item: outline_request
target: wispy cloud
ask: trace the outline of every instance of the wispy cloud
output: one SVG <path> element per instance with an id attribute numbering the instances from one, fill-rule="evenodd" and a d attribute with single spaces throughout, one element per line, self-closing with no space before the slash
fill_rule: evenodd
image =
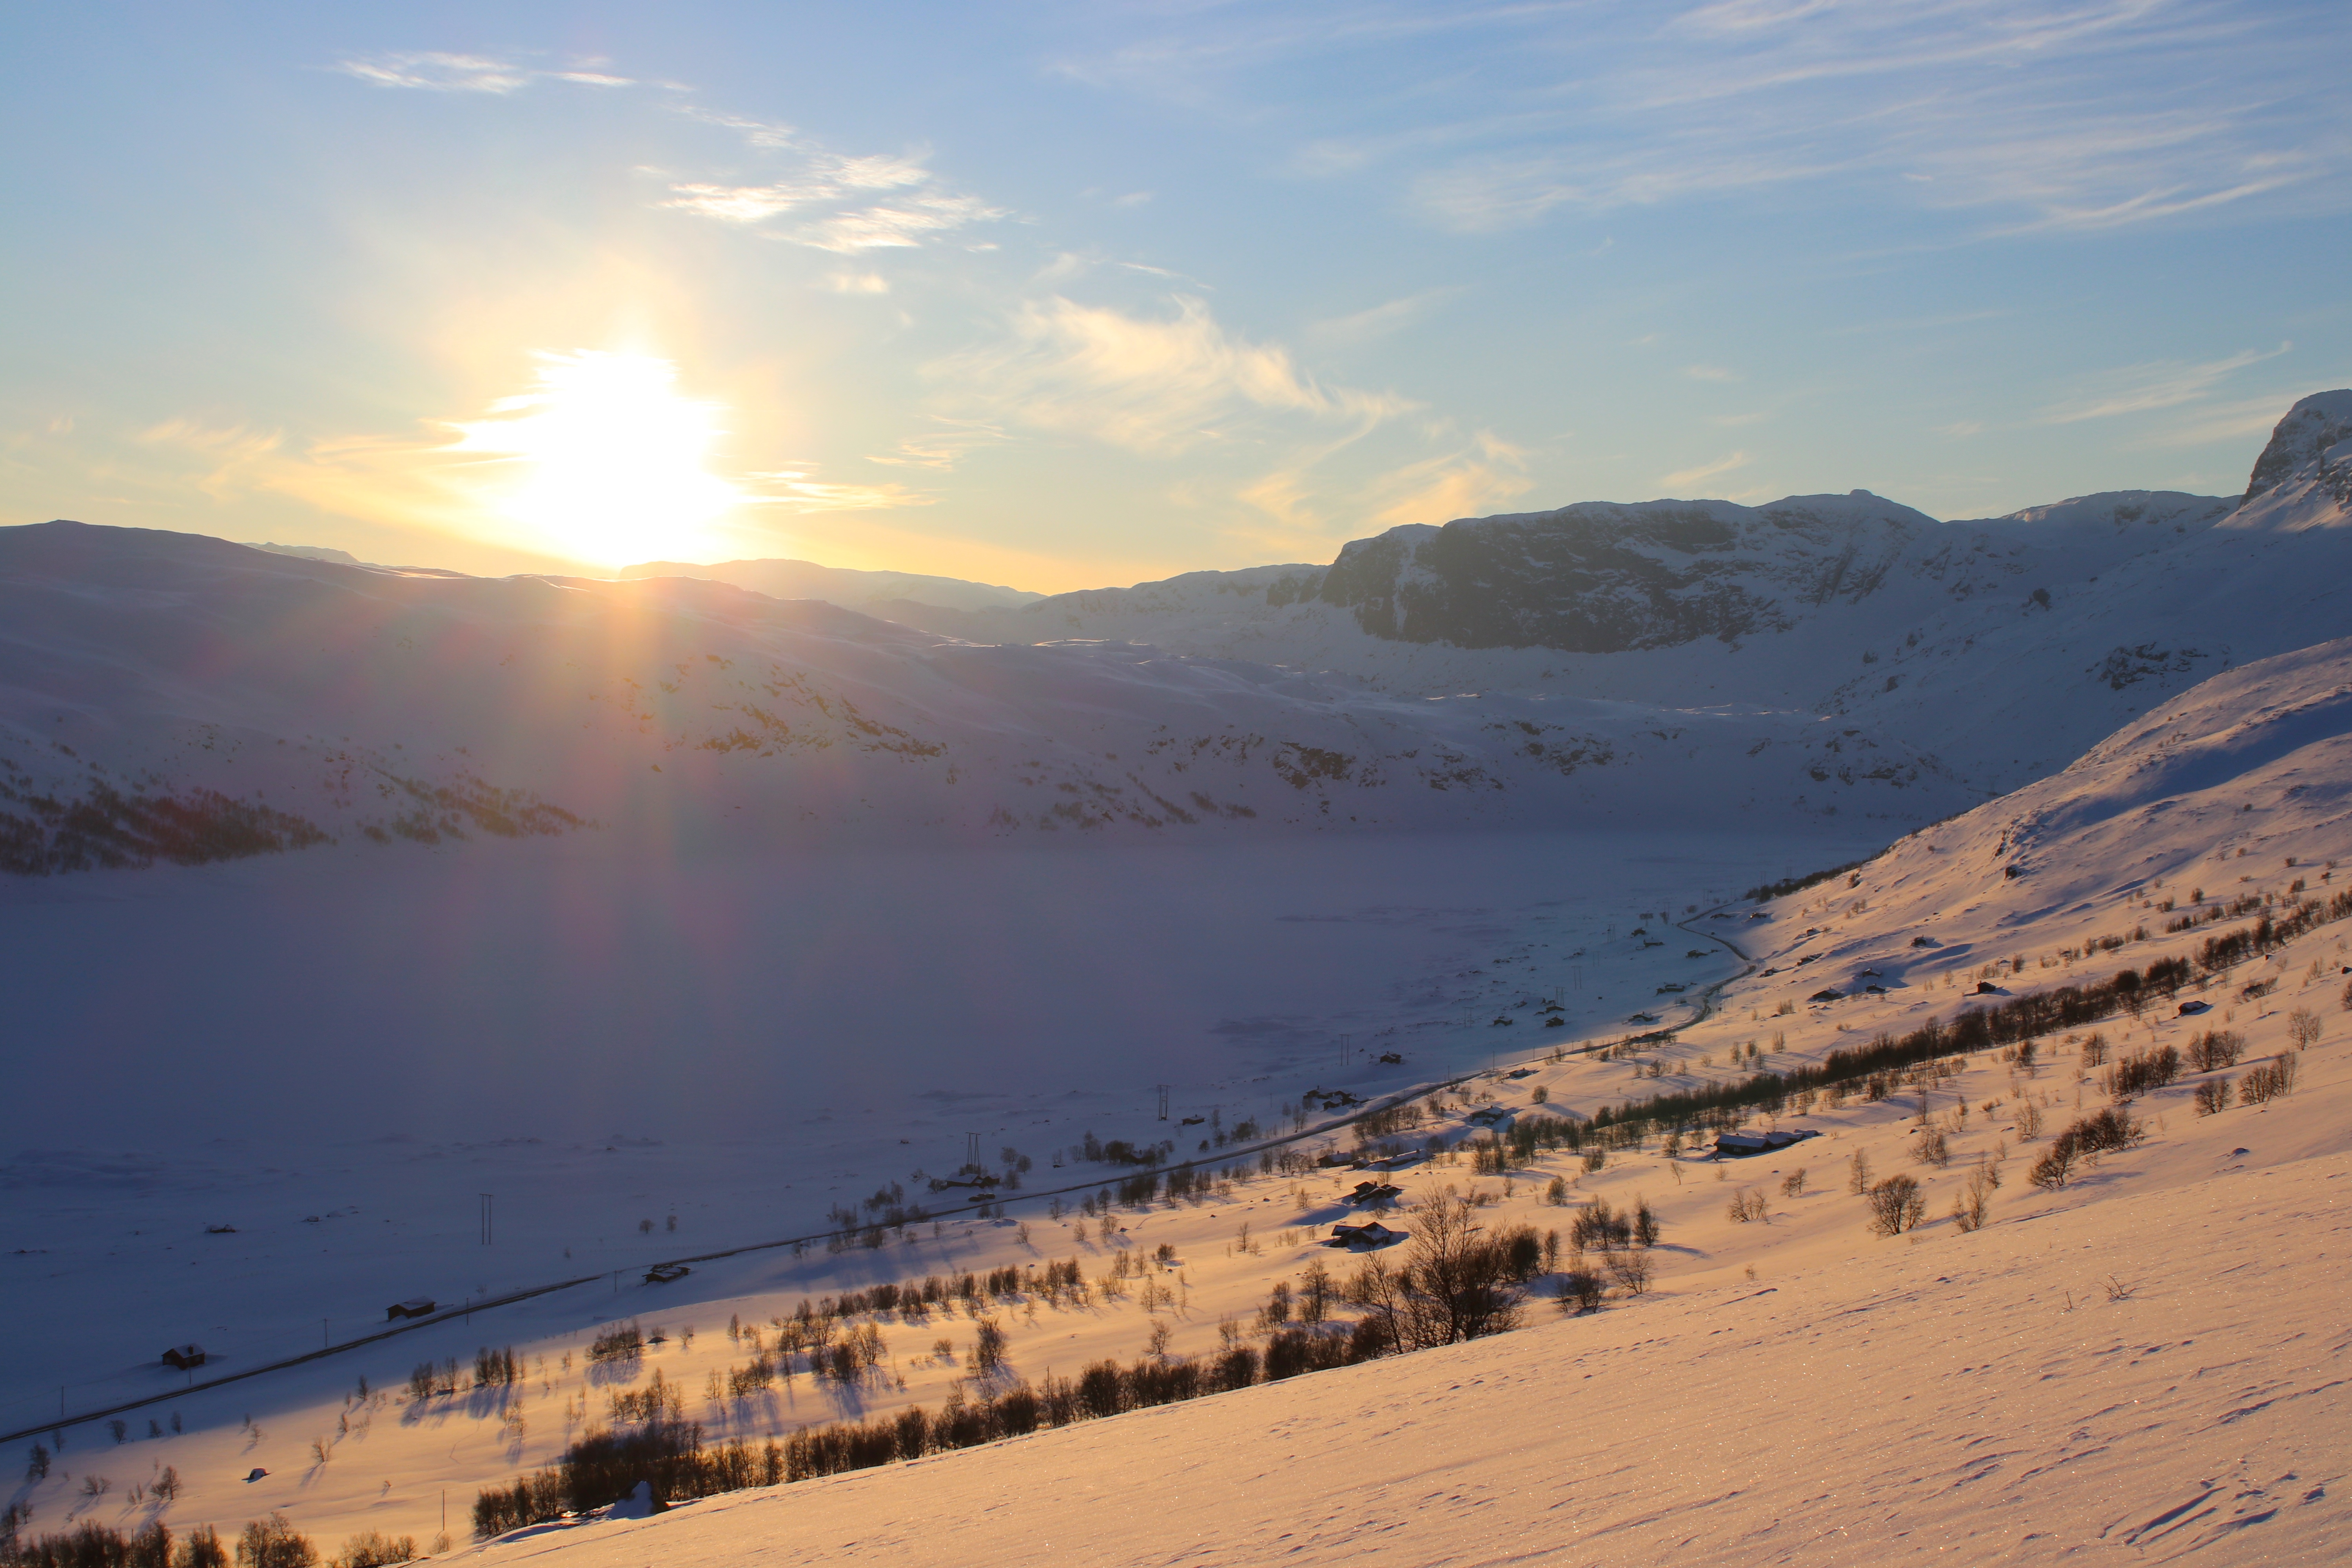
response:
<path id="1" fill-rule="evenodd" d="M 335 68 L 377 86 L 445 92 L 512 93 L 539 82 L 556 81 L 599 87 L 623 87 L 635 85 L 630 79 L 591 68 L 547 68 L 485 56 L 429 51 L 356 57 L 338 61 Z"/>
<path id="2" fill-rule="evenodd" d="M 959 420 L 941 417 L 935 420 L 932 429 L 901 438 L 889 453 L 871 455 L 867 460 L 882 464 L 944 471 L 953 469 L 971 451 L 1004 443 L 1009 437 L 1000 426 L 982 420 Z"/>
<path id="3" fill-rule="evenodd" d="M 757 229 L 795 243 L 847 256 L 874 249 L 915 247 L 971 225 L 1006 216 L 1005 210 L 950 188 L 925 165 L 925 153 L 845 155 L 814 147 L 787 127 L 702 115 L 704 119 L 739 132 L 757 149 L 790 159 L 796 166 L 778 179 L 754 184 L 675 182 L 662 205 L 709 219 Z M 771 219 L 800 214 L 800 222 L 771 227 Z M 898 193 L 877 203 L 877 194 Z"/>
<path id="4" fill-rule="evenodd" d="M 1666 8 L 1633 0 L 1447 6 L 1421 0 L 1304 0 L 1272 16 L 1213 5 L 1163 8 L 1158 34 L 1062 64 L 1068 75 L 1268 122 L 1268 100 L 1285 99 L 1283 122 L 1342 120 L 1347 129 L 1302 138 L 1291 163 L 1307 176 L 1383 179 L 1433 226 L 1472 234 L 1525 227 L 1565 210 L 1592 213 L 1838 181 L 1888 205 L 1966 215 L 1965 234 L 2116 228 L 2247 208 L 2339 211 L 2352 203 L 2352 141 L 2341 116 L 2340 59 L 2352 49 L 2352 15 L 2337 5 L 2203 0 L 1741 0 Z M 1345 103 L 1319 103 L 1300 61 L 1347 57 Z M 1363 132 L 1365 101 L 1391 109 Z"/>
<path id="5" fill-rule="evenodd" d="M 845 254 L 895 247 L 914 247 L 968 226 L 1006 216 L 1004 209 L 992 207 L 974 197 L 932 191 L 902 201 L 835 213 L 793 229 L 788 237 L 812 247 Z"/>
<path id="6" fill-rule="evenodd" d="M 583 66 L 556 69 L 485 55 L 415 51 L 350 58 L 334 68 L 373 85 L 435 91 L 510 94 L 546 80 L 606 87 L 657 87 L 665 89 L 664 110 L 731 133 L 758 157 L 783 166 L 769 178 L 746 182 L 668 176 L 661 206 L 837 254 L 919 247 L 969 226 L 1007 216 L 1005 210 L 954 189 L 927 166 L 928 152 L 853 154 L 835 152 L 793 126 L 713 109 L 676 83 L 646 83 Z"/>
<path id="7" fill-rule="evenodd" d="M 2162 449 L 2227 441 L 2234 443 L 2256 437 L 2266 437 L 2307 387 L 2295 388 L 2206 405 L 2158 429 L 2138 445 Z"/>
<path id="8" fill-rule="evenodd" d="M 259 430 L 245 424 L 215 426 L 184 416 L 173 416 L 138 433 L 140 445 L 175 450 L 196 458 L 201 471 L 190 479 L 195 489 L 215 501 L 225 501 L 256 486 L 285 443 L 282 432 Z"/>
<path id="9" fill-rule="evenodd" d="M 1360 433 L 1416 406 L 1396 395 L 1327 384 L 1300 371 L 1286 348 L 1250 342 L 1223 329 L 1199 298 L 1176 296 L 1170 316 L 1139 316 L 1056 297 L 1023 305 L 1011 318 L 1004 342 L 944 361 L 933 374 L 1016 423 L 1085 437 L 1140 453 L 1171 456 L 1229 435 L 1230 420 L 1272 413 L 1352 424 Z"/>
<path id="10" fill-rule="evenodd" d="M 798 513 L 878 510 L 936 504 L 937 497 L 891 481 L 877 486 L 820 481 L 803 469 L 755 472 L 747 477 L 760 487 L 744 497 L 746 504 L 772 507 Z"/>
<path id="11" fill-rule="evenodd" d="M 1383 528 L 1406 523 L 1435 523 L 1489 513 L 1533 488 L 1525 471 L 1525 451 L 1482 430 L 1465 449 L 1441 454 L 1400 467 L 1382 476 L 1376 486 L 1373 521 Z"/>
<path id="12" fill-rule="evenodd" d="M 1354 346 L 1384 338 L 1418 321 L 1441 302 L 1461 292 L 1459 288 L 1448 287 L 1424 290 L 1341 317 L 1317 321 L 1307 328 L 1307 337 L 1317 343 L 1337 347 Z"/>
<path id="13" fill-rule="evenodd" d="M 761 184 L 734 185 L 691 183 L 672 184 L 672 197 L 661 205 L 727 222 L 755 225 L 782 213 L 849 198 L 863 198 L 872 192 L 928 185 L 934 178 L 919 158 L 885 156 L 848 157 L 820 153 L 811 157 L 789 178 Z"/>
<path id="14" fill-rule="evenodd" d="M 1725 367 L 1703 363 L 1696 363 L 1685 367 L 1683 374 L 1690 379 L 1718 383 L 1729 383 L 1741 379 L 1737 373 Z"/>
<path id="15" fill-rule="evenodd" d="M 2202 400 L 2238 370 L 2291 353 L 2291 342 L 2267 352 L 2250 350 L 2221 359 L 2204 362 L 2155 362 L 2122 368 L 2090 379 L 2074 395 L 2041 411 L 2040 423 L 2062 425 L 2175 407 Z"/>
<path id="16" fill-rule="evenodd" d="M 1749 454 L 1744 451 L 1737 451 L 1715 461 L 1663 475 L 1658 483 L 1671 491 L 1699 484 L 1744 467 L 1750 461 Z"/>

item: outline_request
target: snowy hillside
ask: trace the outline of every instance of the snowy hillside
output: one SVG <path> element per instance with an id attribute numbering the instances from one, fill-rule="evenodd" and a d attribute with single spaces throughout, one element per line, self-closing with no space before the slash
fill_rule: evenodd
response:
<path id="1" fill-rule="evenodd" d="M 1411 1103 L 1384 1131 L 1307 1122 L 1302 1154 L 1354 1144 L 1419 1151 L 1390 1224 L 1412 1235 L 1447 1184 L 1485 1194 L 1484 1224 L 1566 1231 L 1595 1205 L 1651 1207 L 1663 1227 L 1640 1288 L 1613 1283 L 1597 1316 L 1562 1314 L 1541 1278 L 1517 1331 L 862 1472 L 711 1498 L 650 1520 L 578 1520 L 489 1545 L 487 1562 L 936 1560 L 1128 1561 L 1170 1529 L 1164 1511 L 1083 1505 L 1160 1489 L 1219 1500 L 1182 1527 L 1204 1561 L 1360 1559 L 1369 1530 L 1402 1563 L 1450 1561 L 1465 1531 L 1508 1528 L 1517 1556 L 1580 1561 L 1799 1559 L 1832 1536 L 1869 1558 L 2046 1556 L 2106 1541 L 2153 1556 L 2329 1561 L 2346 1529 L 2336 1278 L 2352 1152 L 2345 863 L 2352 858 L 2352 641 L 2237 668 L 2164 705 L 2052 779 L 1905 838 L 1878 858 L 1760 906 L 1728 900 L 1636 930 L 1601 922 L 1637 868 L 1567 864 L 1533 835 L 1496 837 L 1594 902 L 1530 903 L 1455 931 L 1361 908 L 1328 955 L 1459 942 L 1439 975 L 1511 1018 L 1511 1067 L 1427 1055 L 1415 986 L 1351 999 L 1349 1028 L 1408 1047 L 1401 1068 L 1232 1064 L 1233 1079 L 1177 1089 L 1183 1136 L 1226 1135 L 1271 1077 Z M 0 1398 L 23 1431 L 43 1431 L 61 1384 L 86 1406 L 140 1397 L 121 1438 L 74 1423 L 57 1472 L 18 1489 L 37 1528 L 241 1521 L 277 1508 L 325 1545 L 367 1527 L 432 1540 L 446 1490 L 458 1553 L 470 1496 L 545 1465 L 658 1385 L 717 1445 L 885 1415 L 1098 1363 L 1211 1358 L 1267 1342 L 1276 1285 L 1299 1299 L 1327 1234 L 1360 1173 L 1273 1169 L 1204 1148 L 1213 1184 L 1114 1202 L 1131 1167 L 1041 1159 L 1003 1216 L 888 1226 L 863 1194 L 919 1161 L 945 1169 L 970 1122 L 1038 1152 L 1080 1127 L 1045 1073 L 1082 1074 L 1077 1054 L 1040 1065 L 1013 1052 L 986 1065 L 1014 1094 L 895 1095 L 918 1061 L 882 1061 L 863 1118 L 810 1118 L 721 1162 L 685 1149 L 404 1144 L 287 1169 L 231 1142 L 205 1171 L 147 1155 L 11 1164 L 10 1329 L 26 1344 Z M 235 1373 L 301 1349 L 332 1300 L 331 1336 L 419 1288 L 447 1300 L 570 1279 L 569 1288 L 221 1388 L 175 1394 L 148 1345 L 200 1331 Z M 927 1274 L 1009 1270 L 1010 1283 L 950 1307 L 850 1310 L 842 1323 L 884 1359 L 844 1381 L 772 1339 L 800 1302 Z M 2034 1053 L 1951 1030 L 2030 995 L 2109 986 L 2123 970 L 2168 980 L 2169 994 L 2039 1035 Z M 1622 1109 L 1664 1094 L 1819 1139 L 1724 1162 Z M 1632 984 L 1666 1026 L 1547 1030 L 1531 1000 Z M 871 1225 L 872 1245 L 721 1252 L 796 1232 L 785 1215 L 828 1196 Z M 2044 1184 L 2028 1180 L 2072 1123 L 2114 1106 L 2132 1117 L 2133 1139 Z M 457 1198 L 521 1183 L 522 1238 L 455 1246 Z M 529 1375 L 474 1392 L 402 1394 L 405 1379 L 507 1344 Z M 1851 1184 L 1858 1163 L 1920 1184 L 1915 1226 L 1878 1235 Z M 1833 1052 L 1922 1037 L 1945 1041 L 1907 1068 L 1823 1080 Z M 747 1107 L 793 1107 L 798 1057 L 777 1083 L 748 1052 L 716 1069 Z M 1217 862 L 1252 899 L 1318 889 L 1303 861 Z M 676 1058 L 617 1086 L 629 1098 L 709 1082 L 713 1064 Z M 616 1320 L 662 1335 L 620 1366 L 586 1360 L 590 1342 Z M 1577 1150 L 1511 1140 L 1608 1112 L 1622 1133 Z M 1081 1096 L 1086 1125 L 1149 1136 L 1160 1123 Z M 1003 1331 L 1006 1371 L 980 1380 L 968 1361 L 982 1320 Z M 1090 1293 L 1046 1297 L 1030 1272 L 1074 1257 Z M 82 906 L 50 904 L 10 942 L 47 966 L 39 938 Z M 2171 1049 L 2171 1075 L 2122 1087 L 2122 1066 Z M 636 1270 L 658 1257 L 689 1258 L 689 1278 L 641 1285 Z M 185 1485 L 175 1499 L 127 1489 L 168 1461 Z M 922 856 L 949 897 L 988 883 Z M 124 1080 L 88 1049 L 61 1069 Z M 931 1041 L 948 1060 L 974 1049 L 961 1027 Z M 446 922 L 461 901 L 410 907 Z"/>
<path id="2" fill-rule="evenodd" d="M 1985 789 L 2010 789 L 2058 767 L 2131 715 L 2222 668 L 2352 631 L 2352 536 L 2344 522 L 2352 392 L 2330 392 L 2295 404 L 2262 455 L 2244 500 L 2130 490 L 2091 496 L 1990 520 L 1943 522 L 1869 493 L 1792 498 L 1756 509 L 1715 500 L 1581 504 L 1550 511 L 1402 527 L 1348 545 L 1329 567 L 1269 567 L 1051 597 L 1015 610 L 957 614 L 893 611 L 957 636 L 996 638 L 1121 637 L 1182 652 L 1353 673 L 1402 695 L 1479 690 L 1561 693 L 1652 702 L 1735 702 L 1814 709 L 1906 740 Z"/>
<path id="3" fill-rule="evenodd" d="M 1931 1232 L 1916 1247 L 1864 1237 L 1853 1199 L 1832 1185 L 1767 1224 L 1708 1226 L 1702 1247 L 1751 1256 L 1754 1279 L 1670 1290 L 1587 1319 L 1544 1318 L 1519 1332 L 870 1470 L 703 1500 L 656 1518 L 519 1534 L 459 1560 L 550 1568 L 832 1563 L 1020 1564 L 1040 1559 L 1099 1566 L 1165 1560 L 1232 1564 L 2048 1562 L 2080 1552 L 2217 1563 L 2338 1562 L 2346 1542 L 2344 1333 L 2312 1258 L 2341 1259 L 2348 1244 L 2346 1154 L 2297 1158 L 2324 1104 L 2317 1089 L 2299 1115 L 2191 1138 L 2116 1163 L 2096 1195 L 1967 1237 Z M 1785 1235 L 1835 1212 L 1844 1237 Z M 2259 1156 L 2231 1158 L 2233 1136 L 2263 1145 Z M 2338 1074 L 2324 1105 L 2351 1106 Z"/>
<path id="4" fill-rule="evenodd" d="M 2210 679 L 2126 727 L 2058 774 L 1905 839 L 1825 890 L 1792 896 L 1775 906 L 1775 934 L 1809 919 L 1807 933 L 1759 952 L 1772 965 L 1801 958 L 1807 985 L 1858 988 L 1863 969 L 1892 991 L 1914 973 L 1995 961 L 2021 984 L 2037 979 L 2038 968 L 2011 971 L 2011 942 L 2053 942 L 2090 962 L 2089 945 L 2115 936 L 2133 952 L 2257 889 L 2292 884 L 2295 898 L 2335 891 L 2338 862 L 2352 862 L 2352 639 L 2343 639 L 2252 664 Z"/>
<path id="5" fill-rule="evenodd" d="M 417 839 L 600 830 L 673 843 L 752 843 L 852 831 L 935 830 L 966 837 L 1068 830 L 1198 834 L 1218 826 L 1445 827 L 1709 818 L 1775 826 L 1843 814 L 1899 825 L 1934 819 L 1970 798 L 1938 770 L 1851 725 L 1799 714 L 1649 707 L 1559 697 L 1402 700 L 1349 681 L 1118 645 L 977 647 L 809 601 L 782 602 L 719 584 L 668 578 L 625 582 L 412 574 L 288 557 L 191 536 L 56 523 L 0 531 L 0 816 L 14 868 L 32 871 L 300 847 L 330 838 Z"/>
<path id="6" fill-rule="evenodd" d="M 781 599 L 816 599 L 864 613 L 885 613 L 882 607 L 908 602 L 936 608 L 964 610 L 1015 607 L 1045 597 L 1034 592 L 933 575 L 829 567 L 794 559 L 736 560 L 707 565 L 663 562 L 648 563 L 625 567 L 618 574 L 622 578 L 685 577 L 723 582 Z"/>

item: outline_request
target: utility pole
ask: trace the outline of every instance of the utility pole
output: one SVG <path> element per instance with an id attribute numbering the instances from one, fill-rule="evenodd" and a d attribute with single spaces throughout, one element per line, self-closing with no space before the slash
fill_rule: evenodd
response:
<path id="1" fill-rule="evenodd" d="M 1156 1086 L 1157 1095 L 1157 1120 L 1163 1122 L 1169 1119 L 1169 1098 L 1171 1086 L 1162 1083 Z"/>
<path id="2" fill-rule="evenodd" d="M 479 1245 L 491 1246 L 493 1234 L 493 1215 L 494 1194 L 485 1193 L 478 1194 L 479 1205 Z"/>
<path id="3" fill-rule="evenodd" d="M 980 1142 L 982 1137 L 977 1131 L 967 1132 L 967 1167 L 978 1170 L 981 1164 Z"/>

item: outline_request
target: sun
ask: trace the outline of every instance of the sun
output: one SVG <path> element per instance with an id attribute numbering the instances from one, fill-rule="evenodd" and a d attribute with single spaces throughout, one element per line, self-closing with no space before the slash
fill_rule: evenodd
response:
<path id="1" fill-rule="evenodd" d="M 720 405 L 683 396 L 672 361 L 645 354 L 592 350 L 540 353 L 534 389 L 491 404 L 489 418 L 457 424 L 456 452 L 478 455 L 487 464 L 479 496 L 501 523 L 554 553 L 608 568 L 657 559 L 694 558 L 713 547 L 715 525 L 750 498 L 709 468 L 711 452 L 723 435 Z"/>

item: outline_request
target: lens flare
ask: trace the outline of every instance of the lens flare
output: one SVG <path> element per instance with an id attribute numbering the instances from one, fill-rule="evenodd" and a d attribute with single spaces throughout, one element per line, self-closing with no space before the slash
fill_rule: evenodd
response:
<path id="1" fill-rule="evenodd" d="M 498 471 L 482 488 L 484 500 L 502 520 L 555 553 L 608 567 L 656 559 L 695 558 L 715 547 L 714 526 L 748 498 L 733 484 L 709 470 L 709 457 L 723 434 L 720 405 L 681 395 L 673 362 L 650 355 L 583 350 L 573 353 L 540 353 L 535 389 L 491 404 L 492 417 L 457 424 L 457 451 L 482 455 Z"/>

